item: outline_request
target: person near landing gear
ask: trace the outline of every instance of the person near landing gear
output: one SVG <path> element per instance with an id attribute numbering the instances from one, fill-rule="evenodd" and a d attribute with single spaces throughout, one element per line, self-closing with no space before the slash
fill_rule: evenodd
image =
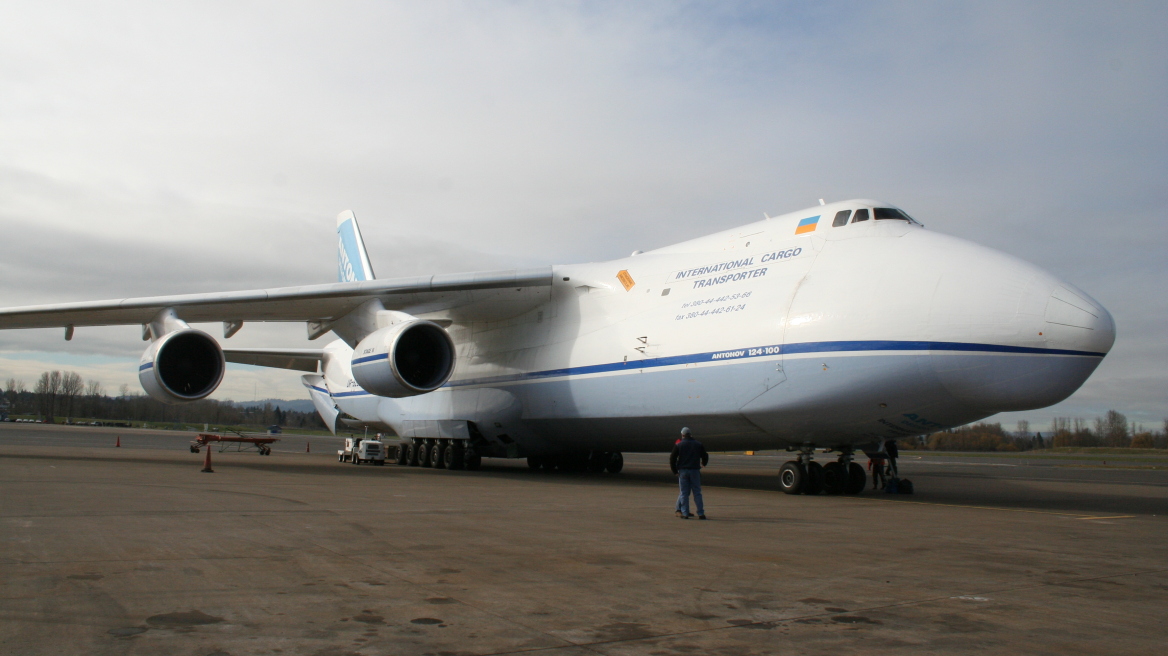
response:
<path id="1" fill-rule="evenodd" d="M 885 485 L 885 464 L 883 454 L 877 453 L 870 457 L 868 469 L 872 471 L 873 489 L 875 490 L 882 489 Z"/>
<path id="2" fill-rule="evenodd" d="M 889 463 L 889 474 L 893 477 L 898 477 L 898 468 L 897 466 L 898 450 L 897 444 L 895 439 L 890 439 L 885 441 L 884 446 L 884 450 L 887 455 Z"/>
<path id="3" fill-rule="evenodd" d="M 682 439 L 676 443 L 670 457 L 670 467 L 674 474 L 678 475 L 680 492 L 675 508 L 675 514 L 682 519 L 688 519 L 693 516 L 690 512 L 690 495 L 692 491 L 699 520 L 706 520 L 700 480 L 700 469 L 708 464 L 709 457 L 703 445 L 691 436 L 690 428 L 681 428 Z"/>

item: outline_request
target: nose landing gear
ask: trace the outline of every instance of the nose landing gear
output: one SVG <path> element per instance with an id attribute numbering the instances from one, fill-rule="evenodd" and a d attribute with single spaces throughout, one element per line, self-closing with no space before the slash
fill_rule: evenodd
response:
<path id="1" fill-rule="evenodd" d="M 816 495 L 821 493 L 854 495 L 859 493 L 866 487 L 866 474 L 861 466 L 853 461 L 853 449 L 849 446 L 842 447 L 837 461 L 822 465 L 813 461 L 814 446 L 809 443 L 805 443 L 798 448 L 799 454 L 795 460 L 786 462 L 780 469 L 779 474 L 780 489 L 787 494 L 803 494 Z"/>

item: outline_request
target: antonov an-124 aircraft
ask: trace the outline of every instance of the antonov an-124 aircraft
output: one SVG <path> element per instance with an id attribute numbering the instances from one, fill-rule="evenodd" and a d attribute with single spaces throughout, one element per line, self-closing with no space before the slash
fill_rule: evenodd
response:
<path id="1" fill-rule="evenodd" d="M 394 433 L 403 441 L 398 463 L 475 469 L 485 457 L 527 458 L 531 466 L 620 471 L 624 452 L 669 452 L 681 427 L 687 426 L 712 450 L 786 449 L 796 455 L 779 470 L 781 488 L 788 493 L 859 493 L 866 473 L 852 458 L 856 450 L 873 451 L 888 438 L 906 438 L 962 425 L 1004 411 L 1036 409 L 1062 401 L 1082 385 L 1114 344 L 1115 328 L 1111 314 L 1085 292 L 1033 265 L 976 244 L 927 230 L 902 210 L 883 202 L 860 199 L 814 207 L 614 261 L 528 269 L 376 280 L 354 214 L 346 211 L 337 218 L 339 283 L 299 287 L 46 305 L 0 310 L 0 328 L 64 327 L 67 340 L 77 326 L 141 324 L 147 346 L 138 373 L 147 394 L 168 404 L 201 400 L 218 388 L 228 362 L 298 370 L 320 416 L 335 433 L 339 423 Z M 188 323 L 221 322 L 226 340 L 249 321 L 303 321 L 312 340 L 331 333 L 338 338 L 319 349 L 230 349 Z"/>

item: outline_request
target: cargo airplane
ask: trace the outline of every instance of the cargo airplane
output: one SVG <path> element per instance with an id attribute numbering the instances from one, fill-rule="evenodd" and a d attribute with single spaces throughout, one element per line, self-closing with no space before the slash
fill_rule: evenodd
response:
<path id="1" fill-rule="evenodd" d="M 376 280 L 354 214 L 344 211 L 337 220 L 339 282 L 299 287 L 60 304 L 0 309 L 0 329 L 63 327 L 68 340 L 77 326 L 141 324 L 146 347 L 138 377 L 149 396 L 171 404 L 203 399 L 220 385 L 228 362 L 298 370 L 320 416 L 334 432 L 340 423 L 393 432 L 401 441 L 399 464 L 476 469 L 483 457 L 527 458 L 530 466 L 620 471 L 624 452 L 669 452 L 680 427 L 688 425 L 710 450 L 786 449 L 796 455 L 779 470 L 785 493 L 859 493 L 866 474 L 852 456 L 892 438 L 907 438 L 961 425 L 1001 412 L 1040 408 L 1062 401 L 1082 385 L 1114 344 L 1115 328 L 1109 312 L 1082 290 L 1029 263 L 964 240 L 935 233 L 889 203 L 859 199 L 818 206 L 613 261 L 528 269 Z M 332 333 L 337 338 L 320 349 L 230 349 L 189 323 L 222 322 L 225 340 L 250 321 L 305 322 L 311 340 Z"/>

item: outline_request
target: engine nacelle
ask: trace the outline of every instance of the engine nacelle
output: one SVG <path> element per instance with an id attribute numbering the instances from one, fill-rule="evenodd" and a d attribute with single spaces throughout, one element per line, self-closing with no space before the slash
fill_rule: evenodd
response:
<path id="1" fill-rule="evenodd" d="M 223 378 L 225 370 L 225 360 L 222 350 L 214 338 L 202 331 L 189 328 L 168 333 L 155 340 L 145 352 L 140 360 L 139 377 L 142 387 L 154 399 L 170 404 L 194 401 L 204 398 L 216 390 Z"/>
<path id="2" fill-rule="evenodd" d="M 351 363 L 353 378 L 365 390 L 375 395 L 395 398 L 406 397 L 430 392 L 442 386 L 452 374 L 456 358 L 453 340 L 443 328 L 432 322 L 419 319 L 411 319 L 378 330 L 370 334 L 357 345 Z"/>

